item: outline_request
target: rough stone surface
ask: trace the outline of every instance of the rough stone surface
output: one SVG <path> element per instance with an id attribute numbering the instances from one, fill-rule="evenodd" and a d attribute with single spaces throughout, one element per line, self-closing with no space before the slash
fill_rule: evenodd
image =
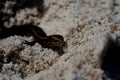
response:
<path id="1" fill-rule="evenodd" d="M 45 7 L 47 10 L 42 18 L 40 16 L 39 18 L 40 14 L 36 8 L 29 8 L 21 9 L 21 10 L 17 12 L 15 17 L 10 17 L 10 19 L 3 24 L 9 26 L 15 25 L 19 25 L 32 22 L 36 24 L 42 28 L 49 35 L 55 34 L 59 34 L 63 35 L 68 45 L 66 49 L 64 49 L 65 53 L 61 56 L 60 56 L 55 52 L 50 49 L 42 48 L 37 42 L 34 46 L 30 46 L 23 43 L 24 39 L 31 40 L 30 38 L 23 36 L 25 37 L 19 36 L 12 36 L 2 40 L 0 40 L 0 56 L 3 55 L 4 57 L 4 62 L 7 62 L 5 63 L 0 63 L 2 67 L 0 74 L 0 80 L 54 80 L 103 80 L 102 78 L 104 74 L 103 70 L 101 70 L 102 56 L 104 55 L 104 51 L 108 45 L 109 39 L 115 40 L 120 37 L 120 1 L 118 0 L 44 0 Z M 12 58 L 10 57 L 14 55 L 18 58 L 14 58 L 8 62 L 7 61 L 8 58 Z M 6 8 L 7 9 L 3 9 L 3 11 L 8 10 L 8 13 L 10 10 Z M 10 2 L 5 3 L 9 5 Z"/>

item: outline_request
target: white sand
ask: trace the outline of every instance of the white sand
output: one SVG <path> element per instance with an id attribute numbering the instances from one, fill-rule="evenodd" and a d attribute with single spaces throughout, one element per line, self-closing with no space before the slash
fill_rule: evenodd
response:
<path id="1" fill-rule="evenodd" d="M 116 37 L 120 36 L 120 1 L 118 0 L 45 0 L 45 6 L 48 7 L 48 11 L 46 13 L 43 18 L 36 17 L 32 17 L 31 14 L 38 15 L 37 10 L 33 8 L 33 10 L 29 9 L 24 9 L 17 13 L 17 15 L 15 18 L 11 18 L 9 25 L 13 25 L 15 23 L 19 25 L 19 24 L 23 24 L 32 21 L 36 24 L 37 23 L 39 23 L 39 26 L 49 35 L 55 34 L 59 34 L 63 35 L 68 45 L 67 49 L 64 49 L 65 53 L 61 56 L 60 56 L 55 52 L 50 49 L 43 48 L 37 43 L 33 46 L 25 45 L 27 44 L 22 44 L 22 40 L 27 39 L 26 37 L 14 36 L 8 38 L 0 41 L 0 51 L 3 51 L 6 56 L 10 54 L 12 52 L 11 51 L 19 53 L 20 57 L 24 60 L 29 62 L 29 64 L 27 64 L 21 61 L 20 64 L 14 64 L 13 62 L 5 64 L 4 65 L 1 73 L 0 74 L 0 80 L 22 80 L 21 75 L 25 76 L 24 79 L 27 80 L 102 80 L 103 72 L 100 68 L 101 64 L 101 57 L 104 53 L 103 52 L 108 43 L 108 39 L 110 38 L 114 40 L 116 39 Z M 116 3 L 119 5 L 114 5 L 114 3 Z M 13 21 L 16 19 L 17 23 Z M 29 16 L 28 18 L 25 16 Z"/>

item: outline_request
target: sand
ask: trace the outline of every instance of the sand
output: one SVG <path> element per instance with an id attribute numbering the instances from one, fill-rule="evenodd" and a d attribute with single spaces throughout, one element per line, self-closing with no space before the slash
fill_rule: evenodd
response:
<path id="1" fill-rule="evenodd" d="M 38 43 L 37 42 L 34 46 L 30 46 L 28 45 L 23 43 L 24 40 L 31 40 L 31 37 L 21 36 L 11 36 L 7 38 L 0 40 L 0 56 L 4 54 L 4 61 L 11 57 L 8 56 L 17 54 L 20 58 L 13 58 L 10 62 L 6 63 L 2 63 L 2 68 L 0 74 L 0 80 L 103 80 L 102 78 L 104 75 L 104 71 L 101 69 L 102 57 L 104 55 L 106 47 L 109 43 L 109 39 L 112 39 L 114 41 L 120 37 L 120 1 L 118 0 L 44 0 L 44 3 L 46 10 L 43 16 L 41 18 L 40 15 L 41 15 L 37 10 L 37 8 L 26 8 L 22 9 L 17 12 L 15 17 L 10 17 L 9 21 L 5 21 L 7 22 L 3 23 L 9 27 L 16 24 L 19 25 L 32 22 L 40 27 L 49 35 L 58 34 L 62 35 L 67 43 L 67 48 L 64 48 L 64 54 L 60 56 L 58 53 L 50 49 L 44 48 Z M 9 2 L 6 2 L 6 4 L 11 4 L 10 0 Z M 7 7 L 6 10 L 8 10 Z"/>

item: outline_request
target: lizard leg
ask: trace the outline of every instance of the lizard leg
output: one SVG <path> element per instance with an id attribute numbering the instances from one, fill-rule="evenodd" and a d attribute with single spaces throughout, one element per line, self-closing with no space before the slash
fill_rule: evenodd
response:
<path id="1" fill-rule="evenodd" d="M 35 41 L 29 42 L 25 40 L 24 41 L 23 43 L 31 46 L 35 45 L 36 42 Z"/>

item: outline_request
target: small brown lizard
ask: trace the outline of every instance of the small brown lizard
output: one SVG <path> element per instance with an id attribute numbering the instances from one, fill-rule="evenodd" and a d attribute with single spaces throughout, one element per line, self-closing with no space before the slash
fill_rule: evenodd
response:
<path id="1" fill-rule="evenodd" d="M 29 42 L 25 40 L 25 43 L 32 46 L 33 45 L 37 42 L 43 47 L 45 48 L 49 48 L 54 50 L 55 51 L 56 51 L 61 55 L 64 53 L 63 48 L 66 44 L 66 42 L 64 40 L 63 36 L 57 34 L 55 35 L 46 36 L 48 35 L 39 27 L 35 25 L 29 24 L 24 24 L 26 25 L 17 26 L 13 26 L 10 28 L 3 27 L 5 28 L 1 30 L 0 33 L 0 39 L 6 38 L 7 37 L 16 35 L 21 36 L 25 36 L 23 35 L 28 36 L 33 36 L 34 40 L 31 42 Z"/>

